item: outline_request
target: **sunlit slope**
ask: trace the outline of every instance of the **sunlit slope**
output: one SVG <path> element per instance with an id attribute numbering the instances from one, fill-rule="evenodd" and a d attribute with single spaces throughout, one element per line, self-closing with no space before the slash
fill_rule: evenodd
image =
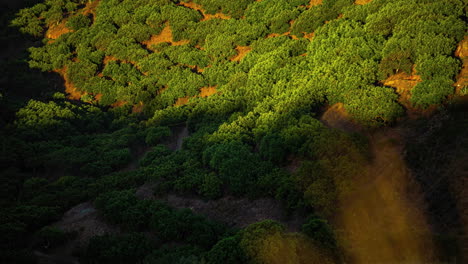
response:
<path id="1" fill-rule="evenodd" d="M 356 2 L 349 0 L 307 1 L 256 1 L 244 0 L 234 5 L 220 1 L 187 1 L 175 2 L 164 0 L 160 1 L 76 1 L 74 5 L 58 6 L 50 1 L 22 11 L 14 24 L 21 26 L 24 31 L 39 36 L 48 28 L 45 37 L 53 40 L 41 47 L 31 49 L 31 66 L 49 71 L 67 68 L 67 79 L 80 91 L 87 94 L 85 100 L 96 100 L 103 105 L 111 105 L 118 101 L 144 105 L 145 113 L 157 112 L 154 119 L 159 120 L 164 109 L 189 103 L 191 108 L 227 100 L 239 100 L 241 94 L 244 103 L 243 111 L 254 111 L 263 104 L 268 104 L 289 97 L 292 105 L 298 104 L 307 108 L 326 103 L 343 103 L 346 110 L 358 120 L 369 125 L 388 123 L 403 114 L 395 88 L 383 86 L 381 81 L 394 74 L 416 70 L 422 81 L 407 92 L 408 107 L 424 107 L 441 102 L 454 91 L 452 84 L 460 63 L 453 55 L 456 45 L 463 36 L 466 24 L 460 19 L 463 3 L 455 0 L 444 3 L 440 1 L 374 1 Z M 197 97 L 202 87 L 216 87 L 220 94 L 208 100 L 180 99 Z M 109 64 L 104 59 L 105 55 L 115 57 L 115 62 Z M 305 38 L 311 33 L 316 33 L 312 42 Z M 265 39 L 266 35 L 278 37 Z"/>

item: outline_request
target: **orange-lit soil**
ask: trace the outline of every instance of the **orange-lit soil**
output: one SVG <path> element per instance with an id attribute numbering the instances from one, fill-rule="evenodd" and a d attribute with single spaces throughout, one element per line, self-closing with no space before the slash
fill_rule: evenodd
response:
<path id="1" fill-rule="evenodd" d="M 211 86 L 207 87 L 202 87 L 200 90 L 200 97 L 208 97 L 216 93 L 217 91 L 215 86 Z"/>
<path id="2" fill-rule="evenodd" d="M 205 72 L 203 71 L 206 69 L 202 68 L 201 68 L 197 65 L 193 65 L 183 64 L 183 65 L 192 69 L 198 72 L 199 73 Z"/>
<path id="3" fill-rule="evenodd" d="M 290 32 L 289 31 L 281 34 L 275 33 L 271 33 L 266 36 L 266 38 L 270 38 L 282 36 L 288 36 L 293 39 L 295 40 L 299 39 L 298 37 L 294 35 L 290 35 Z"/>
<path id="4" fill-rule="evenodd" d="M 118 59 L 113 56 L 108 56 L 106 55 L 103 60 L 103 64 L 105 65 L 109 63 L 111 61 L 118 61 Z"/>
<path id="5" fill-rule="evenodd" d="M 165 86 L 164 87 L 158 90 L 157 93 L 160 94 L 167 90 L 168 88 L 169 87 Z"/>
<path id="6" fill-rule="evenodd" d="M 386 86 L 394 87 L 399 95 L 399 100 L 403 105 L 408 106 L 409 104 L 409 100 L 411 95 L 411 91 L 418 83 L 422 81 L 419 75 L 409 75 L 403 72 L 402 72 L 389 77 L 385 80 L 383 84 Z"/>
<path id="7" fill-rule="evenodd" d="M 71 32 L 71 30 L 66 27 L 66 20 L 62 20 L 59 24 L 52 25 L 47 31 L 46 33 L 46 37 L 53 40 L 57 39 L 62 35 Z"/>
<path id="8" fill-rule="evenodd" d="M 175 102 L 174 106 L 182 106 L 188 103 L 188 102 L 190 98 L 189 96 L 185 96 L 187 97 L 182 97 L 177 99 L 176 104 Z"/>
<path id="9" fill-rule="evenodd" d="M 203 19 L 200 21 L 204 21 L 217 18 L 218 19 L 230 19 L 230 16 L 227 15 L 222 13 L 211 14 L 207 14 L 203 8 L 199 5 L 193 2 L 180 2 L 178 5 L 184 6 L 198 11 L 203 15 Z"/>
<path id="10" fill-rule="evenodd" d="M 110 56 L 106 55 L 103 60 L 103 64 L 106 65 L 110 62 L 113 61 L 120 61 L 122 63 L 127 63 L 131 64 L 137 68 L 139 68 L 136 62 L 133 61 L 121 60 L 113 56 Z M 101 76 L 99 77 L 102 77 L 102 72 L 101 74 L 100 72 Z M 143 73 L 143 74 L 147 75 L 144 73 Z"/>
<path id="11" fill-rule="evenodd" d="M 461 59 L 463 63 L 462 68 L 457 77 L 457 80 L 454 85 L 456 89 L 456 94 L 461 94 L 461 89 L 468 87 L 468 36 L 465 36 L 464 38 L 459 44 L 455 53 L 455 56 Z"/>
<path id="12" fill-rule="evenodd" d="M 81 92 L 68 80 L 66 72 L 67 70 L 66 66 L 63 68 L 54 70 L 54 72 L 56 72 L 60 74 L 63 78 L 65 82 L 65 91 L 68 95 L 67 96 L 68 99 L 73 100 L 80 100 L 80 98 L 85 94 Z"/>
<path id="13" fill-rule="evenodd" d="M 351 259 L 351 263 L 429 263 L 434 252 L 429 228 L 423 213 L 424 206 L 417 184 L 413 181 L 402 156 L 402 149 L 398 131 L 394 129 L 371 136 L 371 147 L 374 158 L 372 162 L 354 183 L 356 187 L 355 191 L 341 196 L 337 223 L 339 230 L 342 230 L 340 240 Z"/>
<path id="14" fill-rule="evenodd" d="M 328 108 L 324 113 L 320 119 L 324 124 L 330 127 L 346 131 L 357 131 L 361 128 L 353 120 L 349 114 L 344 107 L 343 103 L 336 103 Z"/>
<path id="15" fill-rule="evenodd" d="M 138 104 L 134 105 L 132 109 L 132 113 L 141 113 L 143 109 L 144 105 L 142 101 L 141 100 Z"/>
<path id="16" fill-rule="evenodd" d="M 371 2 L 373 0 L 356 0 L 354 4 L 359 5 L 363 5 Z"/>
<path id="17" fill-rule="evenodd" d="M 111 103 L 111 107 L 116 108 L 116 107 L 120 107 L 128 103 L 125 101 L 118 101 L 114 102 L 112 105 Z"/>
<path id="18" fill-rule="evenodd" d="M 234 57 L 229 60 L 234 61 L 236 61 L 237 62 L 241 60 L 251 51 L 251 47 L 247 46 L 238 46 L 234 49 L 236 49 L 237 53 Z"/>
<path id="19" fill-rule="evenodd" d="M 413 107 L 410 101 L 411 91 L 416 85 L 422 81 L 421 76 L 417 75 L 413 66 L 413 72 L 411 76 L 403 72 L 391 76 L 382 83 L 386 86 L 395 88 L 395 91 L 399 96 L 398 102 L 406 108 L 406 112 L 408 117 L 414 119 L 423 116 L 429 116 L 436 111 L 437 107 L 436 106 L 432 106 L 424 110 L 418 109 Z"/>
<path id="20" fill-rule="evenodd" d="M 309 8 L 314 6 L 321 5 L 323 1 L 324 0 L 310 0 L 308 7 Z"/>
<path id="21" fill-rule="evenodd" d="M 187 40 L 173 41 L 173 38 L 172 31 L 169 24 L 168 23 L 158 35 L 154 35 L 148 40 L 143 42 L 142 44 L 146 45 L 150 50 L 152 45 L 155 45 L 161 43 L 171 43 L 171 45 L 176 46 L 184 45 L 189 43 L 190 41 L 191 40 Z"/>
<path id="22" fill-rule="evenodd" d="M 176 104 L 175 102 L 174 106 L 182 106 L 188 103 L 191 98 L 200 97 L 205 98 L 213 95 L 217 93 L 217 91 L 216 86 L 206 86 L 208 87 L 204 87 L 200 88 L 200 94 L 196 96 L 191 97 L 189 96 L 182 97 L 177 99 Z M 164 88 L 159 91 L 159 93 L 161 93 L 168 88 Z"/>
<path id="23" fill-rule="evenodd" d="M 91 15 L 95 16 L 95 12 L 97 7 L 99 4 L 100 0 L 95 0 L 91 2 L 88 2 L 85 7 L 82 9 L 83 15 L 93 14 Z"/>
<path id="24" fill-rule="evenodd" d="M 309 39 L 311 41 L 312 41 L 315 35 L 315 34 L 314 32 L 310 33 L 307 33 L 303 32 L 304 34 L 304 38 Z"/>

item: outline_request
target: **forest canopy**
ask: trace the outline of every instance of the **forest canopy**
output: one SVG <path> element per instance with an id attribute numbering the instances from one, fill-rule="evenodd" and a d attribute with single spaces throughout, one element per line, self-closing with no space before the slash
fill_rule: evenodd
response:
<path id="1" fill-rule="evenodd" d="M 277 260 L 293 259 L 300 263 L 345 263 L 334 228 L 326 219 L 335 213 L 338 196 L 352 189 L 354 179 L 362 174 L 370 160 L 369 144 L 363 134 L 353 133 L 393 125 L 410 111 L 421 111 L 448 102 L 456 92 L 454 85 L 463 63 L 455 54 L 457 45 L 466 35 L 466 0 L 374 0 L 362 5 L 352 0 L 237 0 L 43 0 L 16 12 L 8 23 L 28 39 L 27 55 L 18 61 L 27 65 L 30 81 L 16 80 L 9 90 L 0 91 L 0 101 L 10 113 L 1 116 L 0 184 L 5 191 L 1 198 L 0 227 L 5 236 L 0 243 L 0 254 L 7 262 L 34 261 L 33 253 L 50 244 L 52 248 L 74 239 L 74 234 L 53 227 L 70 208 L 86 203 L 99 213 L 103 221 L 120 231 L 92 237 L 77 255 L 85 263 L 273 263 Z M 271 199 L 279 203 L 288 217 L 301 211 L 303 220 L 292 233 L 282 222 L 267 220 L 238 227 L 195 213 L 191 210 L 174 208 L 160 198 L 176 195 L 209 201 L 221 199 Z M 17 102 L 14 89 L 23 86 L 32 91 L 42 84 L 39 77 L 52 80 L 54 74 L 61 77 L 61 84 L 49 84 L 55 91 L 44 90 L 38 97 L 28 96 Z M 350 124 L 342 130 L 324 121 L 324 110 L 338 108 Z M 141 199 L 137 194 L 142 186 L 151 186 L 151 199 Z M 1 62 L 8 76 L 16 74 L 10 64 Z M 411 82 L 411 88 L 401 89 L 394 81 Z M 285 255 L 277 254 L 278 247 Z"/>

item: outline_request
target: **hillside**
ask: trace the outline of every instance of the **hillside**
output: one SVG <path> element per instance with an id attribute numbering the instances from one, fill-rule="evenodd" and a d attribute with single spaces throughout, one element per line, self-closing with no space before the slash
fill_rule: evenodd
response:
<path id="1" fill-rule="evenodd" d="M 414 263 L 466 261 L 466 172 L 468 119 L 466 108 L 468 92 L 467 73 L 468 48 L 466 2 L 462 0 L 78 0 L 26 0 L 4 4 L 2 39 L 0 91 L 1 128 L 0 183 L 2 189 L 0 263 Z"/>

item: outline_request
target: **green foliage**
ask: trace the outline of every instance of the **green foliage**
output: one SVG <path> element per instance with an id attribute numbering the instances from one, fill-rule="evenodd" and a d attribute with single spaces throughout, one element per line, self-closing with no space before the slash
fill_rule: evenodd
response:
<path id="1" fill-rule="evenodd" d="M 106 235 L 93 237 L 90 241 L 86 249 L 84 257 L 87 263 L 131 263 L 141 263 L 146 255 L 150 253 L 153 248 L 153 242 L 142 233 L 128 233 L 130 234 L 118 235 Z"/>
<path id="2" fill-rule="evenodd" d="M 243 250 L 239 245 L 240 241 L 239 236 L 234 236 L 232 237 L 228 237 L 221 240 L 207 253 L 206 258 L 207 263 L 224 263 L 228 264 L 247 263 L 247 258 Z"/>
<path id="3" fill-rule="evenodd" d="M 296 234 L 285 234 L 283 225 L 270 221 L 256 223 L 237 233 L 225 234 L 226 228 L 186 210 L 176 210 L 158 201 L 137 199 L 134 189 L 150 181 L 155 183 L 155 193 L 160 196 L 170 193 L 216 199 L 229 195 L 253 198 L 270 197 L 282 202 L 289 213 L 298 208 L 325 217 L 333 214 L 338 194 L 345 194 L 353 188 L 353 180 L 365 169 L 367 145 L 362 139 L 327 127 L 319 120 L 325 106 L 341 103 L 348 114 L 365 129 L 389 125 L 405 114 L 394 89 L 382 86 L 383 80 L 397 73 L 418 74 L 422 80 L 412 91 L 410 99 L 414 106 L 424 108 L 444 101 L 455 91 L 452 85 L 461 63 L 452 56 L 456 46 L 466 33 L 466 18 L 464 1 L 397 0 L 393 1 L 374 0 L 365 5 L 353 5 L 353 0 L 324 0 L 321 4 L 308 9 L 309 0 L 238 0 L 192 0 L 208 14 L 224 13 L 232 18 L 203 20 L 203 13 L 170 0 L 100 0 L 91 16 L 81 10 L 89 0 L 47 0 L 18 12 L 11 24 L 23 32 L 40 38 L 46 30 L 65 22 L 72 31 L 53 40 L 45 38 L 29 49 L 29 66 L 45 72 L 58 71 L 86 96 L 79 101 L 68 100 L 64 94 L 57 93 L 57 84 L 38 81 L 44 73 L 31 74 L 17 65 L 25 59 L 1 63 L 1 69 L 6 72 L 1 93 L 0 187 L 4 191 L 1 197 L 0 228 L 3 235 L 0 255 L 8 257 L 6 263 L 19 263 L 30 256 L 30 234 L 34 233 L 39 245 L 64 243 L 66 235 L 57 230 L 43 227 L 59 219 L 62 213 L 79 203 L 96 198 L 95 204 L 109 223 L 119 226 L 123 233 L 146 232 L 96 237 L 84 251 L 84 262 L 93 263 L 245 263 L 269 259 L 293 261 L 306 252 L 313 252 L 308 243 L 333 251 L 337 247 L 331 228 L 323 219 L 309 218 L 302 229 L 310 238 Z M 180 150 L 172 151 L 166 146 L 182 139 L 171 136 L 171 128 L 186 125 L 190 133 Z M 170 27 L 172 34 L 162 36 L 165 42 L 150 46 L 146 42 L 162 32 Z M 249 52 L 239 61 L 230 61 L 238 52 L 238 46 L 248 46 Z M 216 93 L 208 97 L 200 97 L 201 87 L 216 88 Z M 26 90 L 28 101 L 23 103 L 15 96 Z M 315 37 L 311 42 L 301 36 L 312 31 Z M 184 105 L 174 105 L 181 98 L 191 99 Z M 265 37 L 270 33 L 287 34 L 283 36 Z M 185 40 L 181 46 L 171 42 Z M 141 150 L 150 148 L 144 155 Z"/>
<path id="4" fill-rule="evenodd" d="M 203 182 L 200 188 L 200 191 L 202 195 L 210 199 L 215 199 L 221 197 L 222 193 L 222 180 L 214 174 L 210 173 L 211 174 L 205 174 L 204 179 L 203 177 Z"/>
<path id="5" fill-rule="evenodd" d="M 149 145 L 154 145 L 158 144 L 161 140 L 168 137 L 172 134 L 169 128 L 170 127 L 151 127 L 153 128 L 149 128 L 146 135 L 145 142 Z"/>
<path id="6" fill-rule="evenodd" d="M 240 232 L 241 239 L 238 245 L 244 250 L 245 254 L 251 258 L 255 261 L 262 263 L 261 258 L 261 249 L 262 245 L 270 236 L 274 236 L 283 233 L 285 230 L 284 226 L 281 224 L 272 220 L 263 220 L 263 221 L 252 224 L 247 227 Z"/>
<path id="7" fill-rule="evenodd" d="M 258 155 L 253 154 L 246 145 L 238 142 L 230 142 L 228 143 L 216 145 L 207 148 L 203 154 L 204 163 L 219 172 L 219 178 L 228 185 L 231 191 L 235 194 L 240 194 L 252 192 L 256 178 L 260 174 L 269 171 L 269 164 L 262 162 Z"/>
<path id="8" fill-rule="evenodd" d="M 47 226 L 38 231 L 35 235 L 35 236 L 38 241 L 37 240 L 37 245 L 40 247 L 47 248 L 51 247 L 52 248 L 62 245 L 67 242 L 68 239 L 70 239 L 71 235 L 66 233 L 63 231 L 55 227 Z"/>
<path id="9" fill-rule="evenodd" d="M 337 246 L 334 233 L 331 226 L 326 222 L 328 221 L 318 218 L 311 216 L 302 226 L 302 232 L 317 242 L 317 243 L 325 248 L 332 249 L 336 249 Z"/>
<path id="10" fill-rule="evenodd" d="M 91 19 L 89 17 L 80 14 L 80 15 L 70 17 L 66 24 L 67 27 L 73 30 L 78 30 L 82 28 L 88 27 L 91 23 Z"/>
<path id="11" fill-rule="evenodd" d="M 203 263 L 200 257 L 197 257 L 204 252 L 199 248 L 191 246 L 178 246 L 174 248 L 167 246 L 163 246 L 161 249 L 155 250 L 149 255 L 145 258 L 143 263 L 148 264 L 152 264 L 156 263 L 161 264 L 171 264 L 175 263 L 180 264 L 194 264 Z"/>

